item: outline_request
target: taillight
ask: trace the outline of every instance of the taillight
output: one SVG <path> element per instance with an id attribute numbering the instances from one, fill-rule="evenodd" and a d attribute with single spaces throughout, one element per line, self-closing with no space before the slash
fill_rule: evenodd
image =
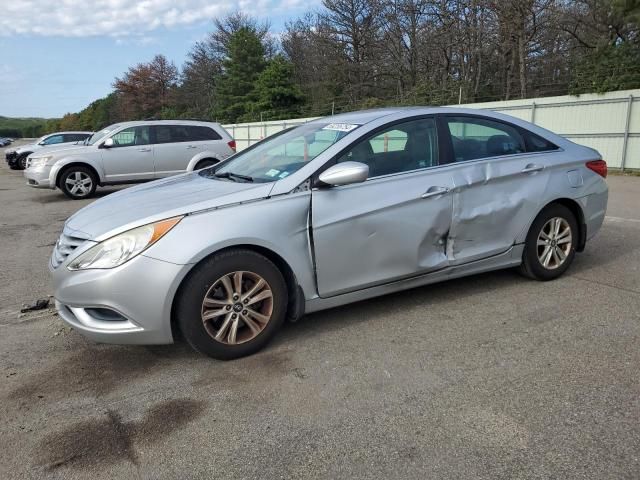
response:
<path id="1" fill-rule="evenodd" d="M 228 142 L 228 146 L 235 152 L 236 152 L 236 141 L 234 140 L 232 140 Z M 605 164 L 605 168 L 606 170 L 606 166 Z"/>
<path id="2" fill-rule="evenodd" d="M 593 161 L 586 162 L 586 167 L 593 171 L 604 178 L 606 178 L 608 173 L 607 169 L 607 165 L 606 161 L 602 160 L 595 160 Z"/>

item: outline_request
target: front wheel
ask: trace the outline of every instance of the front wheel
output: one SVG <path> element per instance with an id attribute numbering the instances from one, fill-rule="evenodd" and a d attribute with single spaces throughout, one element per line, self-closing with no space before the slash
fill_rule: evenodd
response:
<path id="1" fill-rule="evenodd" d="M 238 249 L 216 254 L 197 266 L 181 287 L 177 300 L 175 313 L 178 325 L 184 337 L 195 350 L 217 359 L 228 360 L 252 354 L 264 347 L 280 328 L 285 318 L 288 297 L 286 284 L 280 271 L 269 259 L 251 250 Z"/>
<path id="2" fill-rule="evenodd" d="M 29 154 L 22 154 L 24 155 L 20 155 L 17 159 L 16 162 L 19 170 L 24 170 L 26 169 L 27 159 Z"/>
<path id="3" fill-rule="evenodd" d="M 97 180 L 95 174 L 88 168 L 81 166 L 73 166 L 63 171 L 63 172 L 60 178 L 59 187 L 67 197 L 76 200 L 90 198 L 95 192 L 97 185 Z"/>
<path id="4" fill-rule="evenodd" d="M 551 280 L 559 277 L 568 269 L 574 258 L 578 235 L 578 225 L 574 214 L 565 206 L 558 204 L 554 204 L 544 209 L 533 222 L 526 239 L 521 272 L 531 278 L 543 281 Z"/>

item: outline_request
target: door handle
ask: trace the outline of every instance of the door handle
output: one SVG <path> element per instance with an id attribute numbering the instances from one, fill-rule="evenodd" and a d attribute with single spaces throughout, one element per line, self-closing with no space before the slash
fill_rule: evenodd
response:
<path id="1" fill-rule="evenodd" d="M 421 198 L 425 199 L 448 193 L 450 189 L 446 187 L 436 186 L 432 186 L 428 188 L 426 192 L 421 195 Z"/>
<path id="2" fill-rule="evenodd" d="M 540 171 L 546 168 L 542 165 L 532 164 L 528 164 L 525 168 L 521 170 L 521 173 L 531 173 Z"/>
<path id="3" fill-rule="evenodd" d="M 190 149 L 195 149 L 199 147 L 193 145 L 189 145 L 185 148 Z"/>
<path id="4" fill-rule="evenodd" d="M 138 151 L 141 152 L 150 152 L 151 150 L 151 148 L 139 148 Z"/>

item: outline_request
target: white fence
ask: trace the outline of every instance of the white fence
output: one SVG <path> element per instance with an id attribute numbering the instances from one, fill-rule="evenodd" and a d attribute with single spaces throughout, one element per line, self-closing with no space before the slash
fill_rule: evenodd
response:
<path id="1" fill-rule="evenodd" d="M 553 131 L 575 142 L 597 149 L 611 168 L 640 170 L 640 105 L 640 89 L 598 94 L 588 94 L 577 96 L 563 96 L 495 102 L 460 105 L 469 108 L 487 109 L 505 113 L 531 122 Z M 258 141 L 283 129 L 313 120 L 312 118 L 223 125 L 235 139 L 238 151 Z"/>

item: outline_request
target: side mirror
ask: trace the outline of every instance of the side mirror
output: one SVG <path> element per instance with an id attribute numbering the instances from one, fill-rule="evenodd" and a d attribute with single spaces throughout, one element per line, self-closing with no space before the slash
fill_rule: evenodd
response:
<path id="1" fill-rule="evenodd" d="M 346 161 L 348 162 L 339 163 L 329 168 L 320 174 L 319 181 L 325 184 L 333 186 L 337 186 L 363 182 L 367 179 L 369 172 L 369 166 L 363 163 L 351 161 Z"/>
<path id="2" fill-rule="evenodd" d="M 114 146 L 114 142 L 112 138 L 108 138 L 101 144 L 100 148 L 110 148 Z"/>

